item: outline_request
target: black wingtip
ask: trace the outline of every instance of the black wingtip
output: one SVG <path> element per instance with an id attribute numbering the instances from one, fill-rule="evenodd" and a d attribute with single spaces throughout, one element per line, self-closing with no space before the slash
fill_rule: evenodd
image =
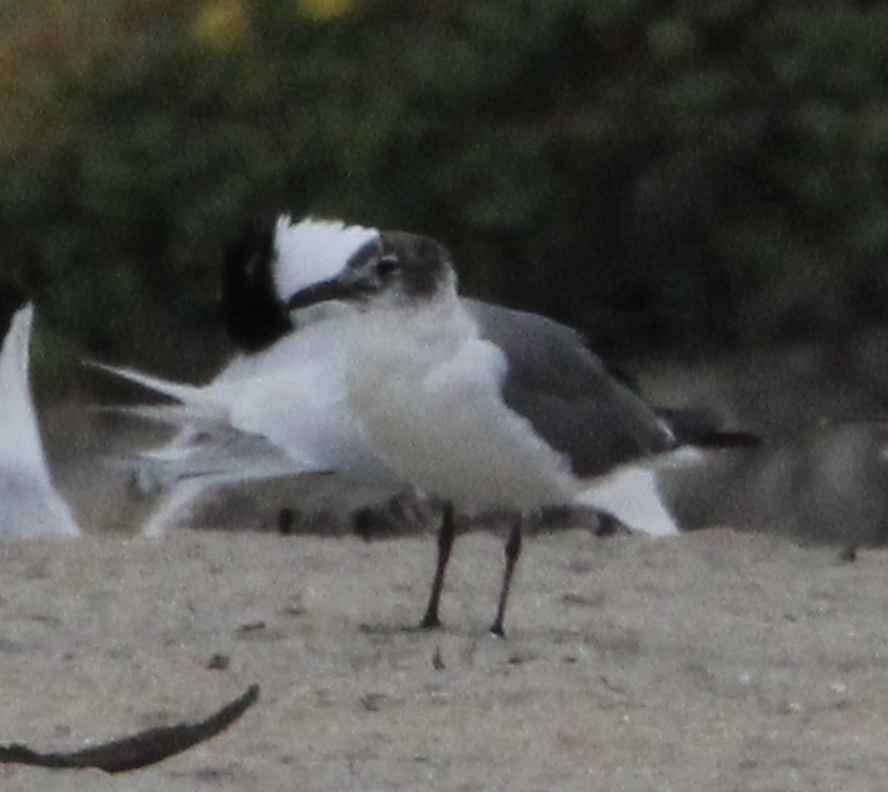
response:
<path id="1" fill-rule="evenodd" d="M 750 431 L 724 429 L 725 420 L 715 412 L 704 408 L 672 408 L 656 407 L 655 411 L 659 418 L 667 424 L 679 445 L 691 445 L 706 449 L 753 448 L 762 445 L 763 439 L 758 435 Z"/>
<path id="2" fill-rule="evenodd" d="M 284 303 L 276 291 L 274 280 L 276 218 L 270 216 L 251 221 L 225 250 L 222 277 L 222 320 L 226 331 L 236 345 L 249 352 L 261 351 L 292 331 L 293 326 Z"/>
<path id="3" fill-rule="evenodd" d="M 762 446 L 764 441 L 761 436 L 751 432 L 741 431 L 715 431 L 700 436 L 694 441 L 694 445 L 704 449 L 731 449 L 756 448 Z"/>

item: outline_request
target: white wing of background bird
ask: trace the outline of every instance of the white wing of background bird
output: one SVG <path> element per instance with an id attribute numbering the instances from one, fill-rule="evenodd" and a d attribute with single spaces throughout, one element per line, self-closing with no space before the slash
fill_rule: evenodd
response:
<path id="1" fill-rule="evenodd" d="M 79 529 L 70 508 L 53 484 L 46 460 L 31 390 L 29 374 L 29 352 L 34 306 L 28 305 L 14 315 L 0 353 L 0 485 L 0 540 L 27 538 L 43 535 L 79 535 Z"/>
<path id="2" fill-rule="evenodd" d="M 266 267 L 267 282 L 260 287 L 269 291 L 258 307 L 280 312 L 286 327 L 261 348 L 237 354 L 209 384 L 198 386 L 174 382 L 131 369 L 94 364 L 100 368 L 173 400 L 174 404 L 123 408 L 127 412 L 177 427 L 180 431 L 169 444 L 143 453 L 131 461 L 137 476 L 156 484 L 165 493 L 158 508 L 143 528 L 145 534 L 162 535 L 211 489 L 222 484 L 288 475 L 336 471 L 367 481 L 392 481 L 392 476 L 370 449 L 347 408 L 345 379 L 346 349 L 338 312 L 328 307 L 304 312 L 292 326 L 283 305 L 292 292 L 339 271 L 353 251 L 374 237 L 377 231 L 334 221 L 306 220 L 294 224 L 284 215 L 266 229 L 267 259 L 257 259 L 261 241 L 242 249 L 244 277 L 255 278 L 257 268 Z M 244 292 L 253 286 L 248 280 Z"/>

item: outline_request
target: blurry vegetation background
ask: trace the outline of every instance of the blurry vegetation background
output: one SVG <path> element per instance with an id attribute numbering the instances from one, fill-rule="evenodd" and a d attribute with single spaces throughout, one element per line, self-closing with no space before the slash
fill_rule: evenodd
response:
<path id="1" fill-rule="evenodd" d="M 587 333 L 596 349 L 610 355 L 673 354 L 700 356 L 807 337 L 834 338 L 888 318 L 888 3 L 843 0 L 433 0 L 0 0 L 0 272 L 34 294 L 51 339 L 42 343 L 44 367 L 88 355 L 196 380 L 224 347 L 216 316 L 220 250 L 252 213 L 284 208 L 435 235 L 453 250 L 467 293 L 551 314 Z"/>

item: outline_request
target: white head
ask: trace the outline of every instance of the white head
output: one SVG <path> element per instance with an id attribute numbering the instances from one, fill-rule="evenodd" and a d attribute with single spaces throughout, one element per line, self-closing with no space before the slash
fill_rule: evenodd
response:
<path id="1" fill-rule="evenodd" d="M 282 215 L 277 220 L 274 237 L 274 252 L 273 273 L 275 288 L 279 298 L 285 302 L 297 292 L 316 283 L 335 277 L 346 265 L 355 252 L 371 241 L 378 239 L 380 233 L 377 229 L 347 224 L 339 220 L 325 220 L 308 217 L 294 224 L 289 215 Z"/>
<path id="2" fill-rule="evenodd" d="M 222 284 L 222 317 L 229 336 L 246 351 L 261 351 L 297 328 L 324 318 L 334 309 L 330 305 L 318 306 L 291 316 L 286 304 L 293 294 L 334 276 L 343 269 L 355 251 L 380 236 L 376 229 L 345 225 L 342 221 L 307 218 L 295 224 L 287 214 L 250 226 L 226 250 Z"/>

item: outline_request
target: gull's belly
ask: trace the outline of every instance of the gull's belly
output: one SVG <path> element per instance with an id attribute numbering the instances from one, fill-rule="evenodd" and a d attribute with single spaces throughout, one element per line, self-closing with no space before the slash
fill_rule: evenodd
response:
<path id="1" fill-rule="evenodd" d="M 437 351 L 427 345 L 412 344 L 402 336 L 396 343 L 389 334 L 383 343 L 367 338 L 349 368 L 349 404 L 377 453 L 400 476 L 428 492 L 467 505 L 504 505 L 527 508 L 569 501 L 578 489 L 566 460 L 533 434 L 529 422 L 506 407 L 500 396 L 500 380 L 506 364 L 498 348 L 475 337 Z"/>

